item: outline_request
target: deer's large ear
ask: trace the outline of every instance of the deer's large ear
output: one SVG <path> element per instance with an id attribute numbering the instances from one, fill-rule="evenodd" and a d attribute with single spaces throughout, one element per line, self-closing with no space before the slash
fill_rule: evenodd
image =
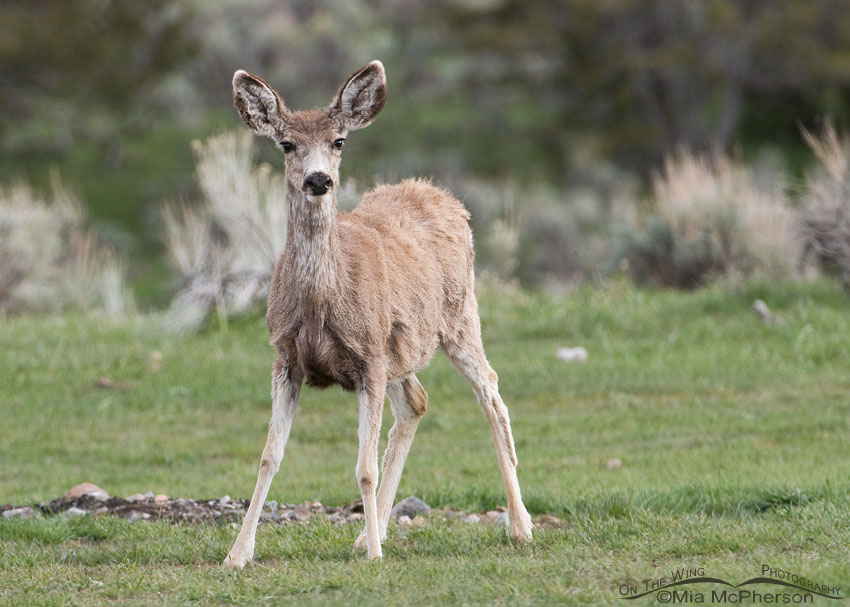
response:
<path id="1" fill-rule="evenodd" d="M 284 118 L 288 111 L 279 95 L 263 79 L 238 69 L 233 75 L 233 96 L 234 104 L 243 122 L 257 134 L 273 137 L 279 129 L 283 127 Z"/>
<path id="2" fill-rule="evenodd" d="M 331 112 L 347 130 L 359 129 L 369 125 L 381 110 L 386 100 L 386 79 L 384 67 L 381 62 L 376 60 L 369 63 L 352 74 L 341 88 L 330 105 Z"/>

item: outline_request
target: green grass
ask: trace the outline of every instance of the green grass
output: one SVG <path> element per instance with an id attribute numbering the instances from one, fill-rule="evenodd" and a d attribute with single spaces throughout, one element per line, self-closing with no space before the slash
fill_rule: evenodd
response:
<path id="1" fill-rule="evenodd" d="M 431 519 L 423 528 L 391 528 L 382 562 L 368 562 L 350 549 L 359 528 L 316 520 L 305 526 L 260 526 L 255 563 L 239 574 L 218 568 L 237 532 L 228 525 L 130 524 L 120 520 L 0 520 L 0 601 L 21 605 L 176 604 L 621 604 L 617 587 L 689 565 L 735 583 L 757 576 L 763 562 L 834 585 L 850 588 L 850 299 L 833 285 L 755 285 L 730 291 L 717 288 L 685 293 L 634 290 L 615 283 L 558 297 L 481 289 L 485 345 L 510 409 L 520 464 L 520 482 L 531 514 L 552 513 L 564 520 L 563 529 L 538 531 L 533 545 L 513 547 L 499 529 Z M 268 422 L 271 351 L 260 314 L 188 338 L 167 335 L 150 315 L 121 321 L 76 316 L 7 318 L 0 323 L 0 503 L 34 503 L 56 497 L 78 482 L 92 481 L 116 496 L 149 490 L 185 497 L 250 497 Z M 489 430 L 469 387 L 440 354 L 419 377 L 431 397 L 402 478 L 399 496 L 416 494 L 432 505 L 481 511 L 505 502 Z M 268 497 L 285 503 L 311 499 L 337 505 L 359 497 L 353 473 L 357 449 L 356 398 L 339 390 L 304 390 L 283 465 Z M 554 358 L 557 346 L 584 345 L 591 354 L 586 364 L 569 365 Z M 756 297 L 765 299 L 781 322 L 765 327 L 748 309 Z M 97 388 L 99 376 L 126 383 L 123 390 Z M 605 468 L 610 458 L 620 458 L 622 467 Z"/>

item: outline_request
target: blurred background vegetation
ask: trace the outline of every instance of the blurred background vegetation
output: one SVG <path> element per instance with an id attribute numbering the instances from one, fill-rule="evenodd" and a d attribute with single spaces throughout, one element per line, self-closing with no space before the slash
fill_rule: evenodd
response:
<path id="1" fill-rule="evenodd" d="M 705 283 L 704 276 L 743 271 L 759 253 L 747 252 L 747 263 L 729 263 L 727 250 L 706 248 L 729 230 L 712 228 L 676 238 L 676 220 L 653 208 L 670 190 L 677 168 L 718 176 L 722 196 L 761 196 L 761 183 L 788 208 L 800 207 L 809 167 L 816 160 L 801 136 L 801 127 L 817 130 L 826 116 L 843 132 L 850 115 L 850 3 L 839 0 L 441 0 L 425 3 L 408 0 L 149 0 L 5 0 L 0 8 L 0 184 L 24 182 L 46 191 L 57 178 L 78 196 L 99 239 L 128 261 L 128 277 L 141 307 L 166 304 L 181 284 L 167 260 L 168 229 L 163 224 L 163 205 L 178 200 L 190 207 L 204 198 L 191 142 L 241 127 L 231 105 L 230 78 L 237 67 L 262 75 L 278 89 L 293 109 L 325 105 L 347 73 L 376 57 L 387 66 L 390 99 L 376 124 L 351 139 L 341 171 L 355 191 L 410 175 L 434 175 L 472 208 L 481 264 L 498 275 L 533 286 L 596 277 L 624 269 L 638 281 L 690 287 Z M 280 170 L 282 162 L 271 145 L 258 144 L 252 153 Z M 658 273 L 644 267 L 675 256 L 675 268 Z M 729 168 L 727 153 L 751 169 L 743 176 Z M 728 214 L 722 203 L 711 221 L 723 223 Z"/>

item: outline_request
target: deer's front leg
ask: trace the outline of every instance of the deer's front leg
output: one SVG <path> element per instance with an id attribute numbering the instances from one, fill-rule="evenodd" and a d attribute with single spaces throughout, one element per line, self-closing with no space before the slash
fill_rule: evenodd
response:
<path id="1" fill-rule="evenodd" d="M 241 568 L 253 558 L 256 530 L 261 512 L 272 480 L 279 468 L 290 431 L 300 391 L 301 375 L 293 376 L 290 369 L 279 359 L 275 364 L 272 375 L 272 388 L 273 410 L 267 440 L 262 455 L 258 477 L 254 492 L 240 531 L 236 541 L 223 563 L 227 567 Z"/>
<path id="2" fill-rule="evenodd" d="M 359 453 L 356 468 L 356 476 L 360 489 L 364 510 L 367 554 L 369 559 L 380 558 L 382 554 L 376 499 L 376 490 L 378 479 L 378 442 L 380 430 L 384 396 L 386 387 L 385 382 L 364 382 L 358 393 L 359 415 Z"/>

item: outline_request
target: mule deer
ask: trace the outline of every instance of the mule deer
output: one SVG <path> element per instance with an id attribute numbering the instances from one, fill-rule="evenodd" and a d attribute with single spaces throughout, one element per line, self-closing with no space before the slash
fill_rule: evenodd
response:
<path id="1" fill-rule="evenodd" d="M 426 366 L 439 345 L 471 385 L 490 425 L 507 496 L 511 538 L 521 543 L 532 539 L 532 522 L 522 502 L 515 469 L 517 464 L 508 411 L 499 394 L 496 374 L 490 367 L 483 351 L 474 287 L 472 238 L 466 209 L 446 191 L 419 179 L 408 179 L 397 185 L 379 185 L 350 213 L 337 212 L 338 169 L 347 132 L 368 126 L 384 105 L 387 89 L 383 65 L 374 60 L 349 77 L 327 108 L 291 112 L 280 97 L 265 81 L 240 69 L 233 77 L 234 104 L 244 122 L 257 134 L 272 138 L 285 154 L 289 220 L 285 249 L 275 269 L 268 300 L 267 323 L 277 356 L 272 373 L 273 410 L 256 486 L 237 539 L 223 565 L 242 568 L 253 556 L 257 523 L 271 483 L 283 457 L 302 383 L 322 388 L 334 384 L 357 393 L 359 406 L 359 453 L 355 471 L 364 506 L 365 528 L 354 544 L 366 548 L 369 559 L 378 558 L 405 460 L 428 397 L 414 373 Z M 378 442 L 385 394 L 389 399 L 395 422 L 390 431 L 378 491 Z"/>

